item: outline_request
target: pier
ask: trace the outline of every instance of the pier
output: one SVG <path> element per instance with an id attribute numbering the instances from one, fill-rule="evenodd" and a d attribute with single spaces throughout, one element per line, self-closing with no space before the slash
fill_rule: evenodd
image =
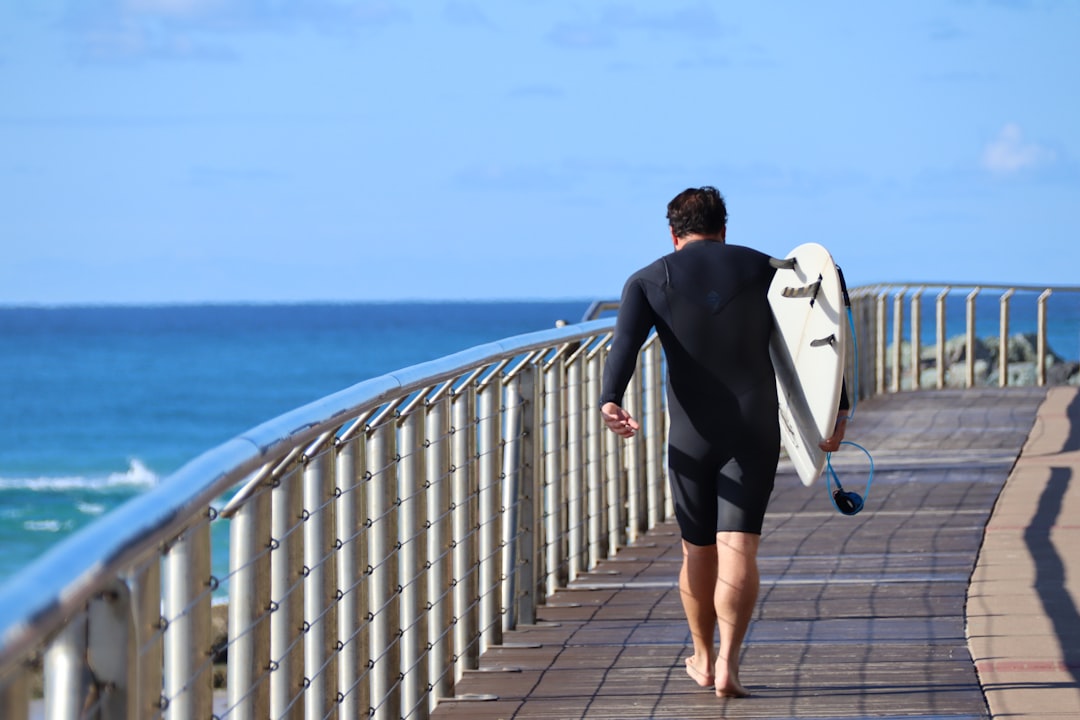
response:
<path id="1" fill-rule="evenodd" d="M 1080 717 L 1080 496 L 1080 404 L 1075 387 L 920 392 L 878 396 L 860 405 L 848 437 L 873 450 L 876 470 L 865 510 L 850 518 L 832 509 L 822 483 L 806 489 L 791 471 L 780 474 L 762 538 L 760 604 L 747 638 L 741 678 L 754 695 L 745 699 L 718 699 L 689 680 L 682 666 L 692 647 L 675 585 L 681 556 L 677 528 L 668 521 L 556 593 L 537 612 L 536 622 L 504 635 L 502 644 L 483 653 L 478 670 L 466 673 L 454 701 L 440 703 L 431 717 L 441 720 L 460 718 L 925 718 L 959 720 L 992 717 L 1045 719 Z M 836 468 L 846 488 L 860 490 L 867 466 L 857 458 Z"/>

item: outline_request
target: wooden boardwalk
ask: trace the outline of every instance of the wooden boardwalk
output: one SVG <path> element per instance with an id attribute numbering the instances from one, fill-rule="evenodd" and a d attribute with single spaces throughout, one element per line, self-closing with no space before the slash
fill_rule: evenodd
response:
<path id="1" fill-rule="evenodd" d="M 928 718 L 956 720 L 990 717 L 965 635 L 965 597 L 991 511 L 1035 420 L 1045 388 L 906 392 L 861 403 L 847 435 L 873 452 L 876 470 L 865 511 L 851 518 L 834 511 L 822 483 L 807 489 L 783 466 L 768 516 L 761 549 L 761 600 L 747 639 L 741 677 L 754 696 L 724 701 L 689 681 L 682 666 L 691 646 L 675 585 L 681 552 L 674 524 L 664 524 L 549 599 L 534 625 L 520 626 L 482 656 L 480 670 L 467 673 L 457 687 L 457 698 L 441 702 L 431 717 L 440 720 L 498 718 Z M 849 448 L 834 459 L 848 490 L 862 492 L 868 464 L 863 454 Z"/>

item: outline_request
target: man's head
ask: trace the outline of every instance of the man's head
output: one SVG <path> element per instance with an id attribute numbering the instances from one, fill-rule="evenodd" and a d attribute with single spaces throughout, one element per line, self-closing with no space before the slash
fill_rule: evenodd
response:
<path id="1" fill-rule="evenodd" d="M 687 189 L 677 195 L 667 206 L 667 218 L 674 237 L 683 238 L 693 235 L 722 239 L 726 228 L 727 213 L 724 199 L 718 190 L 710 186 Z"/>

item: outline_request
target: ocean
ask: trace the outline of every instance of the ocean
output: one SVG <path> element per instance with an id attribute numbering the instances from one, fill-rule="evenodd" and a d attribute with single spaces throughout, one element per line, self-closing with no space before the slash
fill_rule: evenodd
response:
<path id="1" fill-rule="evenodd" d="M 481 302 L 18 308 L 0 309 L 0 583 L 61 539 L 104 515 L 199 454 L 272 417 L 363 380 L 504 337 L 555 327 L 556 320 L 579 321 L 590 303 L 586 300 L 558 302 Z M 1080 359 L 1080 293 L 1061 293 L 1051 297 L 1049 347 L 1069 361 Z M 1035 325 L 1034 296 L 1013 298 L 1012 332 L 1033 332 Z M 978 302 L 978 331 L 981 336 L 997 335 L 998 299 L 989 293 Z M 949 336 L 963 332 L 963 296 L 949 299 Z M 933 297 L 924 298 L 924 342 L 933 343 Z M 227 558 L 215 557 L 214 566 L 227 566 Z"/>
<path id="2" fill-rule="evenodd" d="M 590 302 L 480 302 L 114 307 L 0 308 L 0 583 L 61 539 L 104 515 L 199 454 L 270 418 L 366 379 L 502 338 L 554 327 L 557 320 L 579 322 Z"/>

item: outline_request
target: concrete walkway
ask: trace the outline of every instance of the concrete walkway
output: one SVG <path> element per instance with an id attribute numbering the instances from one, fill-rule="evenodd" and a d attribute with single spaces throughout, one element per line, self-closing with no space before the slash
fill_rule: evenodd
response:
<path id="1" fill-rule="evenodd" d="M 968 636 L 972 654 L 993 718 L 1080 718 L 1080 496 L 1080 399 L 1076 388 L 1052 388 L 1039 410 L 1037 420 L 992 514 L 969 591 Z"/>
<path id="2" fill-rule="evenodd" d="M 676 529 L 667 523 L 549 599 L 534 625 L 518 627 L 481 658 L 480 670 L 467 673 L 457 687 L 458 699 L 440 703 L 433 718 L 895 718 L 1080 717 L 1078 582 L 1080 550 L 1075 539 L 1080 488 L 1070 480 L 1080 468 L 1080 406 L 1075 389 L 1020 388 L 926 391 L 878 397 L 859 406 L 848 437 L 872 451 L 877 468 L 864 512 L 850 518 L 834 512 L 823 483 L 805 489 L 788 469 L 780 474 L 763 537 L 761 601 L 747 640 L 742 675 L 754 696 L 743 700 L 719 700 L 687 679 L 681 662 L 691 648 L 675 585 L 680 555 Z M 848 490 L 863 491 L 868 467 L 863 454 L 847 449 L 833 460 Z"/>

